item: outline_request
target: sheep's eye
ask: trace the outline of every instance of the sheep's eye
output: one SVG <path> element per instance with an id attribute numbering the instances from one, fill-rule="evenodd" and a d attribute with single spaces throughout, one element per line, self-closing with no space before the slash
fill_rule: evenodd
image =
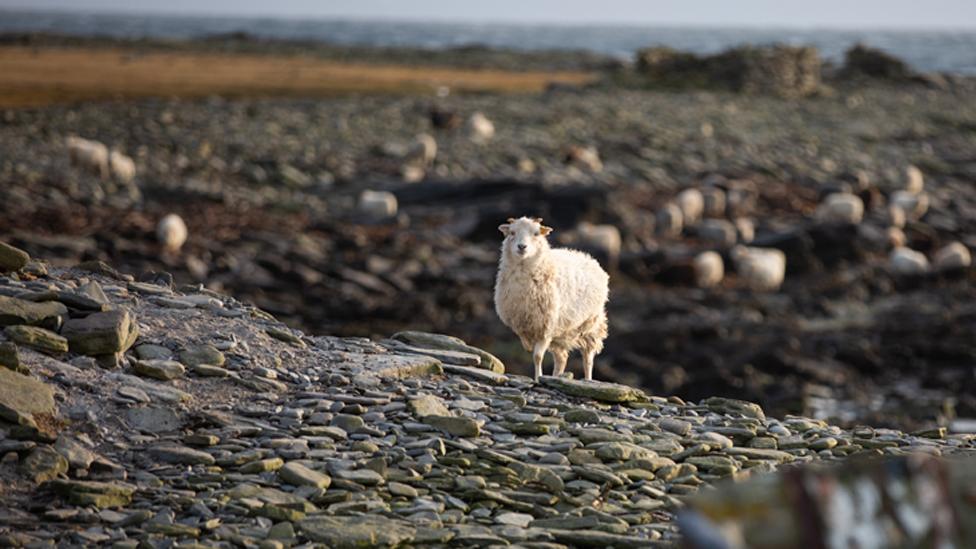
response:
<path id="1" fill-rule="evenodd" d="M 541 231 L 537 232 L 536 231 L 535 236 L 541 236 Z"/>

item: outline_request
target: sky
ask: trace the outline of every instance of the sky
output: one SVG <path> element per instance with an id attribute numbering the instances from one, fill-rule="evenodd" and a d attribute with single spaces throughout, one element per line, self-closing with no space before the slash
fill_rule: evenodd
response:
<path id="1" fill-rule="evenodd" d="M 411 20 L 425 21 L 578 24 L 618 24 L 845 28 L 976 29 L 976 0 L 737 0 L 365 0 L 241 0 L 237 1 L 215 0 L 28 0 L 0 0 L 0 9 L 21 9 L 201 15 L 257 16 Z"/>

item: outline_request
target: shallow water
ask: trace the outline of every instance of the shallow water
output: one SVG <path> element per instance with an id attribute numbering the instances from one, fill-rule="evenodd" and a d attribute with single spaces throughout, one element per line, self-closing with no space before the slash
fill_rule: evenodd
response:
<path id="1" fill-rule="evenodd" d="M 498 24 L 465 24 L 307 19 L 159 16 L 0 11 L 0 32 L 42 31 L 84 35 L 100 35 L 116 37 L 195 38 L 224 33 L 241 32 L 260 37 L 284 39 L 308 39 L 347 45 L 394 46 L 441 48 L 476 44 L 494 47 L 536 50 L 563 50 L 580 49 L 627 58 L 638 48 L 661 45 L 698 53 L 714 53 L 737 45 L 779 43 L 816 46 L 827 60 L 841 62 L 844 50 L 859 42 L 885 50 L 905 60 L 918 70 L 976 74 L 976 31 L 927 31 L 780 29 L 626 26 L 554 26 Z"/>

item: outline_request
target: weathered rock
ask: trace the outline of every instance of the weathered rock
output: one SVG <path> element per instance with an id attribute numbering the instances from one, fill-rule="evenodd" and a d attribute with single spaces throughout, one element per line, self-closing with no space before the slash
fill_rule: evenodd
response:
<path id="1" fill-rule="evenodd" d="M 398 519 L 370 516 L 340 517 L 319 516 L 307 518 L 298 523 L 299 529 L 312 540 L 337 549 L 350 549 L 362 547 L 396 547 L 411 542 L 416 534 L 416 528 L 409 523 Z"/>
<path id="2" fill-rule="evenodd" d="M 51 387 L 35 379 L 0 367 L 0 419 L 13 423 L 20 423 L 22 416 L 43 415 L 53 415 L 55 411 L 54 391 Z"/>
<path id="3" fill-rule="evenodd" d="M 56 301 L 34 302 L 0 295 L 0 326 L 15 325 L 34 325 L 52 329 L 56 329 L 60 327 L 63 318 L 67 316 L 68 310 L 64 305 Z"/>
<path id="4" fill-rule="evenodd" d="M 33 348 L 40 351 L 50 353 L 64 353 L 68 351 L 68 341 L 64 338 L 55 333 L 45 329 L 34 326 L 18 325 L 14 325 L 5 327 L 4 333 L 8 338 L 16 342 Z"/>
<path id="5" fill-rule="evenodd" d="M 480 425 L 476 420 L 465 417 L 434 415 L 428 415 L 423 417 L 424 422 L 434 427 L 452 435 L 462 437 L 476 437 L 480 435 Z"/>
<path id="6" fill-rule="evenodd" d="M 0 272 L 15 271 L 19 270 L 25 267 L 30 260 L 30 256 L 25 251 L 0 241 Z"/>
<path id="7" fill-rule="evenodd" d="M 619 403 L 632 402 L 643 402 L 648 400 L 647 395 L 641 390 L 628 386 L 606 382 L 572 380 L 559 377 L 544 376 L 539 380 L 542 384 L 570 395 L 589 398 L 605 402 Z"/>
<path id="8" fill-rule="evenodd" d="M 443 400 L 433 395 L 423 395 L 409 401 L 408 405 L 412 411 L 418 418 L 422 418 L 426 416 L 448 416 L 450 413 Z"/>
<path id="9" fill-rule="evenodd" d="M 68 461 L 60 454 L 49 446 L 38 446 L 32 450 L 28 456 L 24 459 L 20 466 L 21 472 L 31 480 L 36 483 L 42 483 L 53 479 L 62 474 L 68 473 Z"/>
<path id="10" fill-rule="evenodd" d="M 171 432 L 180 428 L 182 424 L 179 414 L 170 408 L 158 407 L 148 407 L 130 408 L 126 413 L 126 417 L 129 424 L 137 430 L 150 433 L 158 433 Z"/>
<path id="11" fill-rule="evenodd" d="M 331 478 L 327 475 L 311 469 L 297 462 L 288 462 L 281 467 L 277 472 L 283 481 L 296 486 L 311 486 L 325 490 L 328 489 L 331 483 Z"/>
<path id="12" fill-rule="evenodd" d="M 225 362 L 225 355 L 212 345 L 204 344 L 202 345 L 196 345 L 188 347 L 180 352 L 179 357 L 181 363 L 191 368 L 195 366 L 203 364 L 217 366 L 223 366 Z"/>
<path id="13" fill-rule="evenodd" d="M 135 362 L 133 369 L 136 373 L 143 376 L 165 381 L 171 380 L 182 377 L 185 373 L 185 369 L 183 365 L 176 361 L 164 360 L 140 360 Z"/>
<path id="14" fill-rule="evenodd" d="M 25 367 L 21 365 L 17 346 L 11 342 L 2 342 L 0 345 L 0 367 L 6 368 L 21 373 L 29 373 L 29 370 Z"/>
<path id="15" fill-rule="evenodd" d="M 80 319 L 71 319 L 65 323 L 62 333 L 69 343 L 73 352 L 89 355 L 107 355 L 126 351 L 135 341 L 138 335 L 138 327 L 127 310 L 121 309 L 94 313 Z"/>
<path id="16" fill-rule="evenodd" d="M 99 508 L 109 508 L 129 506 L 136 491 L 136 486 L 119 482 L 109 482 L 66 480 L 54 480 L 45 484 L 44 487 L 65 497 L 69 503 L 81 506 L 93 506 Z M 132 522 L 126 518 L 125 523 Z M 125 526 L 124 522 L 119 524 Z"/>
<path id="17" fill-rule="evenodd" d="M 191 465 L 210 465 L 216 462 L 214 457 L 208 453 L 182 446 L 166 444 L 152 447 L 147 450 L 149 454 L 156 459 L 162 462 L 167 463 Z"/>
<path id="18" fill-rule="evenodd" d="M 394 334 L 393 338 L 415 346 L 454 351 L 478 355 L 481 359 L 480 367 L 498 373 L 504 373 L 505 369 L 504 364 L 496 357 L 487 352 L 467 344 L 459 338 L 445 335 L 414 331 L 405 331 Z"/>
<path id="19" fill-rule="evenodd" d="M 757 404 L 745 401 L 720 397 L 710 397 L 701 403 L 709 408 L 709 409 L 718 413 L 738 415 L 758 419 L 762 421 L 766 419 L 762 408 Z"/>

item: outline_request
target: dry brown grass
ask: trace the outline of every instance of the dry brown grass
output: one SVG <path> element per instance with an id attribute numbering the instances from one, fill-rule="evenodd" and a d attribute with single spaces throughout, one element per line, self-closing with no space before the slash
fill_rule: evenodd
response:
<path id="1" fill-rule="evenodd" d="M 355 93 L 427 93 L 439 86 L 448 86 L 454 91 L 539 92 L 552 82 L 579 84 L 592 80 L 593 75 L 585 72 L 521 72 L 498 70 L 482 70 L 334 62 L 313 57 L 179 52 L 141 52 L 111 48 L 37 48 L 10 46 L 0 48 L 0 107 L 17 107 L 92 100 L 149 97 L 197 97 L 215 95 L 230 97 L 301 96 L 313 97 Z"/>

